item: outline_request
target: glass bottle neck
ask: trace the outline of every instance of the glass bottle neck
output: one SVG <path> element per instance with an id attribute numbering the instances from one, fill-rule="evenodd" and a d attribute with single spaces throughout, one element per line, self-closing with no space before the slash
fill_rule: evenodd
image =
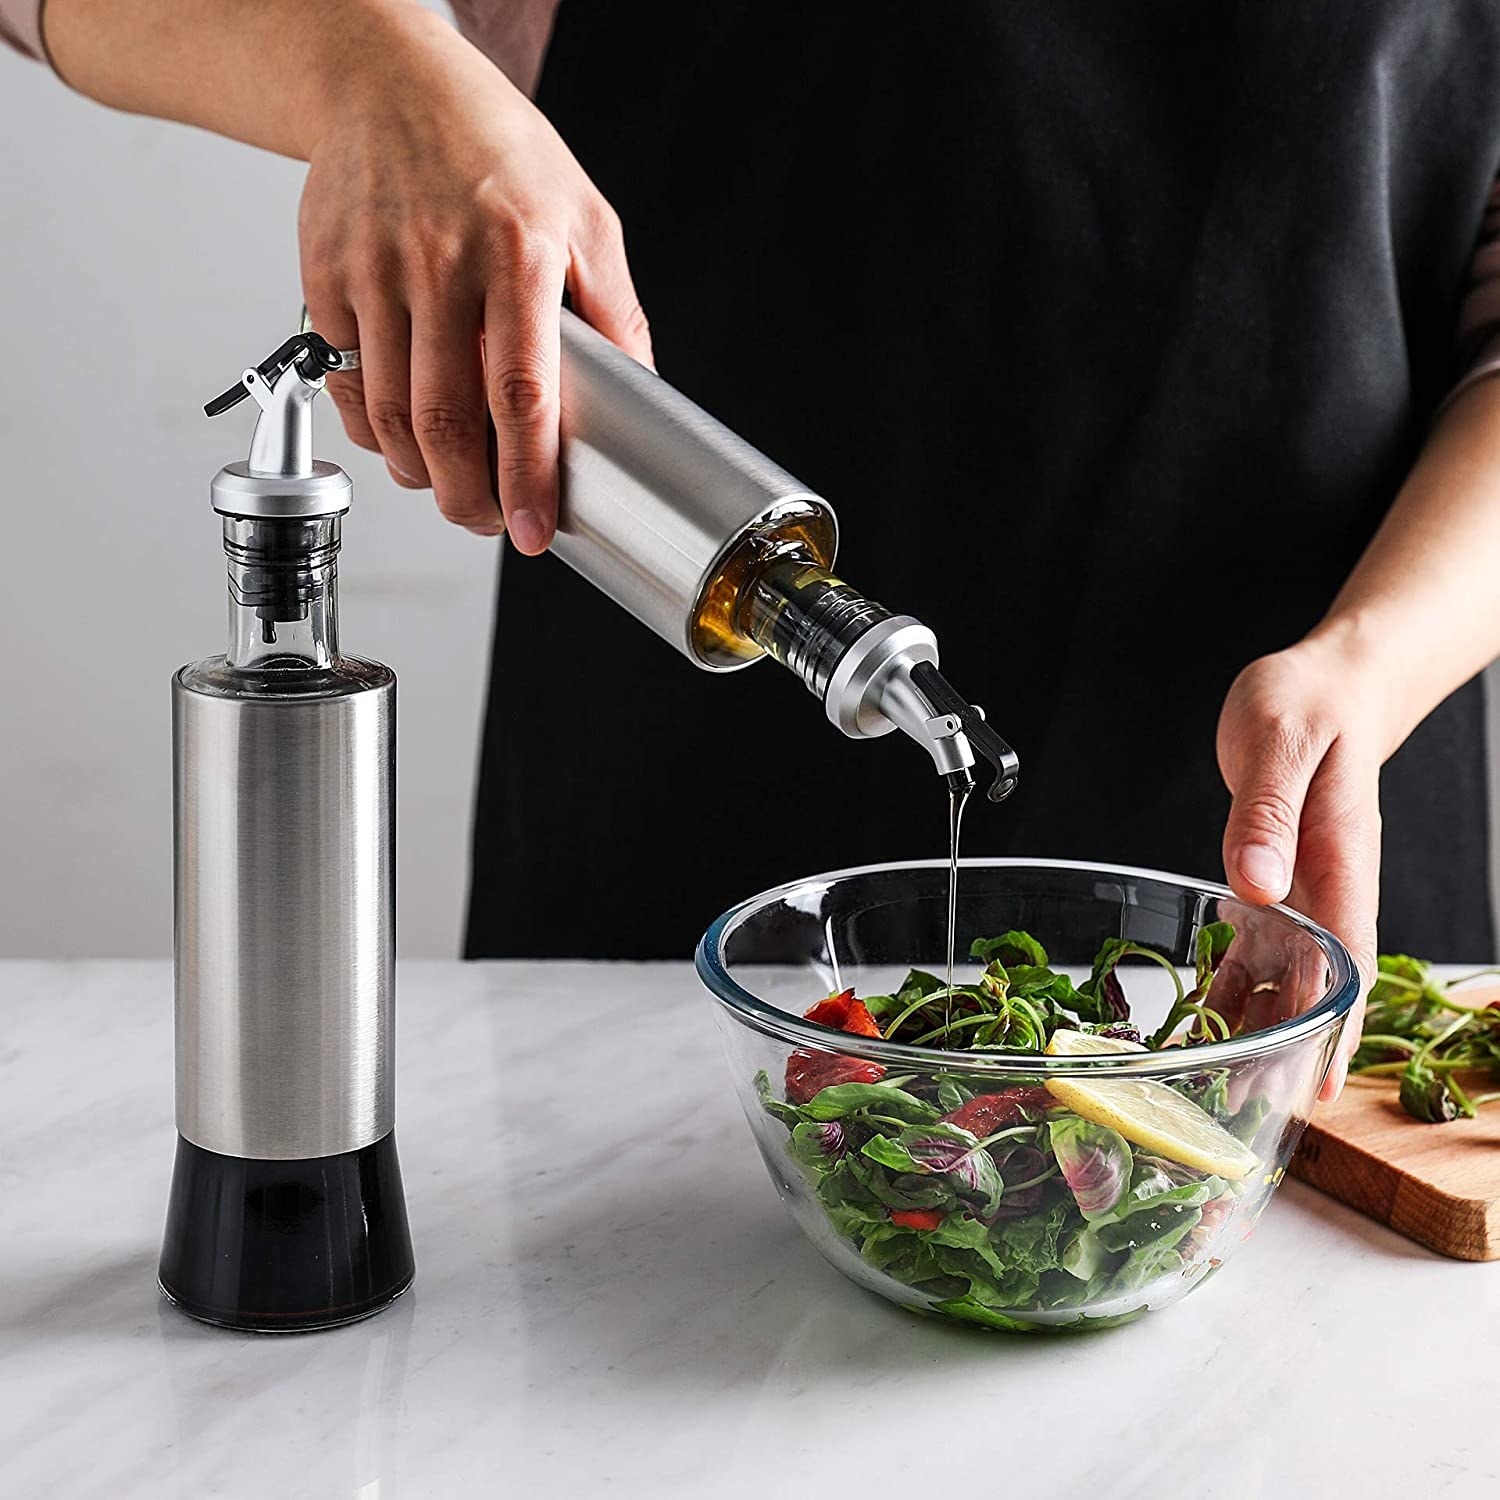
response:
<path id="1" fill-rule="evenodd" d="M 846 650 L 868 630 L 889 617 L 889 612 L 840 580 L 806 552 L 796 551 L 771 560 L 750 579 L 739 600 L 735 623 L 740 633 L 799 677 L 818 699 L 824 698 L 833 671 Z"/>
<path id="2" fill-rule="evenodd" d="M 318 670 L 332 667 L 338 656 L 336 557 L 341 543 L 338 516 L 307 520 L 224 518 L 224 547 L 228 562 L 229 635 L 226 656 L 228 665 L 236 670 L 262 672 Z"/>
<path id="3" fill-rule="evenodd" d="M 745 603 L 756 579 L 779 562 L 799 562 L 806 566 L 831 567 L 837 539 L 832 513 L 819 502 L 792 500 L 779 505 L 772 514 L 737 537 L 701 595 L 689 630 L 692 653 L 704 665 L 720 669 L 749 663 L 762 655 L 762 647 L 746 629 Z"/>

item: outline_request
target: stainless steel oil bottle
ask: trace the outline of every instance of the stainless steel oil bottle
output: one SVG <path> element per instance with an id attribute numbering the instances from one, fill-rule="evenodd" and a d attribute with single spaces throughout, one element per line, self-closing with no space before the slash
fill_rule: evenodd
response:
<path id="1" fill-rule="evenodd" d="M 211 485 L 228 561 L 229 637 L 226 653 L 183 667 L 173 679 L 177 1155 L 159 1278 L 165 1294 L 193 1316 L 239 1329 L 311 1329 L 359 1318 L 383 1306 L 411 1283 L 413 1262 L 393 1130 L 395 679 L 388 667 L 340 653 L 337 617 L 337 553 L 352 486 L 344 470 L 313 460 L 311 404 L 341 357 L 314 333 L 295 337 L 207 408 L 211 416 L 250 395 L 261 407 L 248 462 L 226 465 Z"/>
<path id="2" fill-rule="evenodd" d="M 1013 790 L 1019 769 L 1016 754 L 939 674 L 937 640 L 930 629 L 909 615 L 894 615 L 831 575 L 838 530 L 832 506 L 566 310 L 562 319 L 561 508 L 554 553 L 698 665 L 710 671 L 733 670 L 768 655 L 792 670 L 822 702 L 829 720 L 851 738 L 876 737 L 898 728 L 924 748 L 955 792 L 971 788 L 976 751 L 995 768 L 989 795 L 996 801 Z"/>

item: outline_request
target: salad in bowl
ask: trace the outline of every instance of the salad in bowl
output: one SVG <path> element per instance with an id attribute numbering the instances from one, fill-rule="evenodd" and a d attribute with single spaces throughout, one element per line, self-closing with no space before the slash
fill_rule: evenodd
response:
<path id="1" fill-rule="evenodd" d="M 699 945 L 698 970 L 713 997 L 746 1115 L 774 1182 L 803 1232 L 835 1266 L 869 1289 L 916 1311 L 1005 1331 L 1108 1326 L 1175 1301 L 1225 1264 L 1281 1181 L 1359 988 L 1353 962 L 1334 938 L 1288 910 L 1247 907 L 1224 888 L 1144 871 L 1046 862 L 973 861 L 961 867 L 957 918 L 969 961 L 946 973 L 948 866 L 936 863 L 871 867 L 790 883 L 720 917 Z"/>

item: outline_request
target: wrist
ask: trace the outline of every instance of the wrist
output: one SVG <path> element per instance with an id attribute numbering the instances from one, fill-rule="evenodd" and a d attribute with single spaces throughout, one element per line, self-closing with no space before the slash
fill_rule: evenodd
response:
<path id="1" fill-rule="evenodd" d="M 466 45 L 448 23 L 414 0 L 339 0 L 305 7 L 308 31 L 305 38 L 308 73 L 302 116 L 297 125 L 298 155 L 309 161 L 323 138 L 352 118 L 373 111 L 389 117 L 418 86 L 418 80 L 449 47 Z"/>
<path id="2" fill-rule="evenodd" d="M 1435 703 L 1428 701 L 1421 667 L 1404 648 L 1401 634 L 1359 610 L 1335 611 L 1331 613 L 1290 650 L 1297 659 L 1308 664 L 1326 684 L 1329 696 L 1349 706 L 1349 713 L 1362 727 L 1365 739 L 1376 749 L 1382 762 L 1395 752 Z"/>
<path id="3" fill-rule="evenodd" d="M 425 50 L 436 53 L 443 32 L 451 45 L 465 46 L 451 27 L 413 0 L 258 0 L 253 4 L 225 5 L 222 0 L 49 0 L 45 14 L 46 45 L 54 67 L 71 88 L 112 108 L 184 122 L 279 153 L 305 159 L 355 98 L 382 85 L 399 99 L 402 63 Z"/>

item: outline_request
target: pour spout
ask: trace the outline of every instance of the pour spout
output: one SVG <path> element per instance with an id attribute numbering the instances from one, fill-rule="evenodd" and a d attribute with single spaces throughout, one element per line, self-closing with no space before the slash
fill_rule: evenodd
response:
<path id="1" fill-rule="evenodd" d="M 934 715 L 944 721 L 956 721 L 956 736 L 963 738 L 971 765 L 977 752 L 994 766 L 996 776 L 987 793 L 990 802 L 1001 802 L 1015 790 L 1019 775 L 1019 757 L 1011 746 L 988 724 L 983 709 L 966 701 L 930 662 L 919 662 L 911 667 L 910 680 L 932 708 Z"/>
<path id="2" fill-rule="evenodd" d="M 346 367 L 345 356 L 312 331 L 296 334 L 258 365 L 244 370 L 236 383 L 204 406 L 205 415 L 216 416 L 250 396 L 262 410 L 252 438 L 247 472 L 254 477 L 307 478 L 314 476 L 311 406 L 329 372 Z"/>
<path id="3" fill-rule="evenodd" d="M 950 794 L 962 798 L 967 798 L 975 787 L 975 780 L 971 770 L 965 767 L 960 769 L 945 773 L 944 779 Z"/>

